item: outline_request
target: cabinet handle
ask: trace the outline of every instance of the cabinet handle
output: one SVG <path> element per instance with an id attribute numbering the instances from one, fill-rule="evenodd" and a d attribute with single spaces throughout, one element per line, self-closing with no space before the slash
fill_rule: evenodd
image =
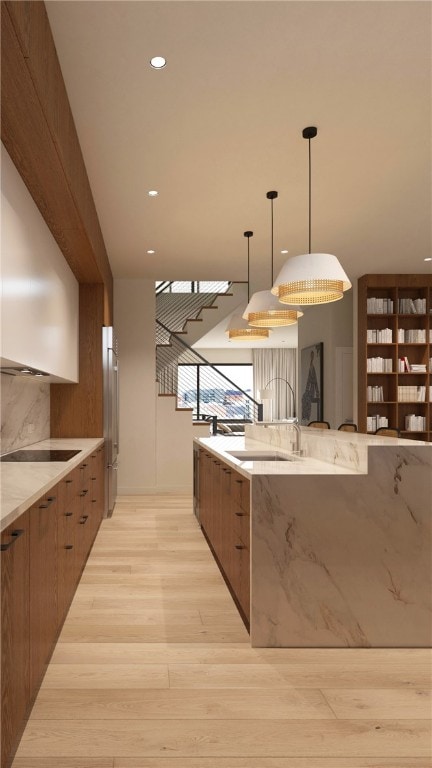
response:
<path id="1" fill-rule="evenodd" d="M 235 512 L 235 515 L 240 517 L 245 516 L 246 516 L 246 513 L 239 512 Z"/>
<path id="2" fill-rule="evenodd" d="M 73 513 L 71 512 L 68 512 L 64 513 L 64 516 L 69 517 L 67 516 L 72 516 Z"/>
<path id="3" fill-rule="evenodd" d="M 89 464 L 85 463 L 79 467 L 82 469 L 87 467 L 88 465 Z"/>
<path id="4" fill-rule="evenodd" d="M 71 550 L 73 549 L 73 545 L 65 545 L 64 549 L 65 548 L 67 550 Z"/>
<path id="5" fill-rule="evenodd" d="M 236 480 L 235 482 L 239 484 L 243 484 L 243 481 L 241 480 Z"/>
<path id="6" fill-rule="evenodd" d="M 97 477 L 91 477 L 92 482 L 93 481 L 97 480 Z"/>
<path id="7" fill-rule="evenodd" d="M 83 497 L 88 493 L 88 489 L 84 489 L 80 494 L 80 497 Z"/>
<path id="8" fill-rule="evenodd" d="M 235 545 L 235 548 L 238 550 L 242 550 L 246 548 L 244 545 Z"/>
<path id="9" fill-rule="evenodd" d="M 87 522 L 88 516 L 89 515 L 86 515 L 82 517 L 79 522 L 80 522 L 81 525 L 83 525 Z"/>
<path id="10" fill-rule="evenodd" d="M 69 484 L 73 482 L 73 480 L 71 479 L 66 479 L 65 482 L 67 484 Z"/>
<path id="11" fill-rule="evenodd" d="M 92 503 L 96 503 L 98 501 L 96 499 L 92 499 Z"/>
<path id="12" fill-rule="evenodd" d="M 48 508 L 53 501 L 55 501 L 56 497 L 47 497 L 46 501 L 48 502 L 40 505 L 39 504 L 39 509 L 44 509 Z"/>
<path id="13" fill-rule="evenodd" d="M 9 535 L 12 537 L 10 542 L 5 544 L 2 543 L 0 547 L 0 551 L 5 551 L 10 548 L 13 543 L 24 533 L 24 529 L 19 529 L 12 531 L 13 532 Z"/>

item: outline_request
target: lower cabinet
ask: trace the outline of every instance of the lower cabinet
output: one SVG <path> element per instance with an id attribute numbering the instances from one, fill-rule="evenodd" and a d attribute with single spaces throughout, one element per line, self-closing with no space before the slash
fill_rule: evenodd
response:
<path id="1" fill-rule="evenodd" d="M 30 634 L 30 699 L 36 693 L 47 666 L 58 631 L 57 600 L 57 564 L 58 560 L 57 543 L 57 504 L 58 490 L 56 486 L 49 494 L 38 501 L 30 510 L 30 549 L 29 572 L 30 616 L 29 628 Z"/>
<path id="2" fill-rule="evenodd" d="M 231 467 L 204 449 L 199 449 L 199 497 L 200 523 L 210 544 L 218 564 L 228 584 L 242 616 L 249 625 L 250 612 L 250 481 Z"/>
<path id="3" fill-rule="evenodd" d="M 1 534 L 1 615 L 2 627 L 1 660 L 1 768 L 7 766 L 7 759 L 14 751 L 24 723 L 30 696 L 30 649 L 29 616 L 30 605 L 29 586 L 30 519 L 29 512 L 25 512 L 21 517 Z"/>
<path id="4" fill-rule="evenodd" d="M 1 534 L 1 768 L 9 768 L 32 704 L 37 693 L 103 516 L 103 447 L 72 471 Z"/>

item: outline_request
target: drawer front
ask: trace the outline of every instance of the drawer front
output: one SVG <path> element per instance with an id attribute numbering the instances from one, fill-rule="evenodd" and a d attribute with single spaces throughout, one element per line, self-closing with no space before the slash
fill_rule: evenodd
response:
<path id="1" fill-rule="evenodd" d="M 250 515 L 234 503 L 232 508 L 233 522 L 233 528 L 237 537 L 249 548 L 250 544 Z"/>
<path id="2" fill-rule="evenodd" d="M 237 472 L 233 470 L 232 484 L 233 490 L 233 499 L 236 505 L 245 512 L 249 512 L 250 506 L 250 501 L 249 497 L 250 491 L 250 482 L 244 477 Z"/>

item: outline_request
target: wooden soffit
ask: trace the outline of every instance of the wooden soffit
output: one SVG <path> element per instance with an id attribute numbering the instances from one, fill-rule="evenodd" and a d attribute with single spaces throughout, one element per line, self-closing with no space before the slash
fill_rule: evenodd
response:
<path id="1" fill-rule="evenodd" d="M 109 325 L 112 321 L 113 279 L 81 150 L 44 3 L 37 0 L 9 1 L 1 0 L 1 137 L 4 144 L 79 283 L 104 283 L 106 298 L 105 321 Z"/>

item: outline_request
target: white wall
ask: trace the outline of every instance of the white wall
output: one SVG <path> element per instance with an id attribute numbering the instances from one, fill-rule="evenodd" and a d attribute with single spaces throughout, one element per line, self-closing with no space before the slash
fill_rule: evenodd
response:
<path id="1" fill-rule="evenodd" d="M 353 347 L 353 295 L 350 291 L 345 294 L 343 299 L 334 303 L 305 308 L 303 318 L 299 320 L 298 329 L 299 369 L 301 349 L 320 342 L 324 342 L 324 420 L 329 421 L 332 428 L 337 428 L 335 403 L 336 393 L 336 347 Z M 299 402 L 301 408 L 301 393 L 299 393 Z M 354 382 L 350 385 L 354 388 Z M 353 420 L 356 421 L 353 413 Z"/>
<path id="2" fill-rule="evenodd" d="M 197 352 L 207 359 L 211 364 L 221 364 L 225 363 L 230 364 L 252 364 L 252 349 L 238 348 L 233 348 L 194 348 L 196 352 Z"/>
<path id="3" fill-rule="evenodd" d="M 1 254 L 2 299 L 1 320 L 1 357 L 5 360 L 53 374 L 54 380 L 74 382 L 78 381 L 78 284 L 65 259 L 4 147 L 2 146 Z"/>
<path id="4" fill-rule="evenodd" d="M 190 411 L 177 411 L 175 398 L 157 396 L 155 356 L 155 297 L 153 280 L 125 279 L 115 279 L 114 284 L 114 312 L 116 320 L 116 333 L 119 339 L 120 403 L 120 446 L 118 480 L 118 495 L 148 494 L 168 492 L 192 492 L 192 443 L 194 434 L 208 436 L 209 425 L 194 427 Z M 211 362 L 219 363 L 252 362 L 252 350 L 207 349 L 200 352 Z"/>
<path id="5" fill-rule="evenodd" d="M 145 493 L 155 493 L 157 489 L 156 468 L 155 347 L 155 286 L 153 280 L 137 279 L 115 279 L 114 284 L 114 312 L 119 348 L 120 445 L 118 479 L 118 493 L 126 495 Z"/>

